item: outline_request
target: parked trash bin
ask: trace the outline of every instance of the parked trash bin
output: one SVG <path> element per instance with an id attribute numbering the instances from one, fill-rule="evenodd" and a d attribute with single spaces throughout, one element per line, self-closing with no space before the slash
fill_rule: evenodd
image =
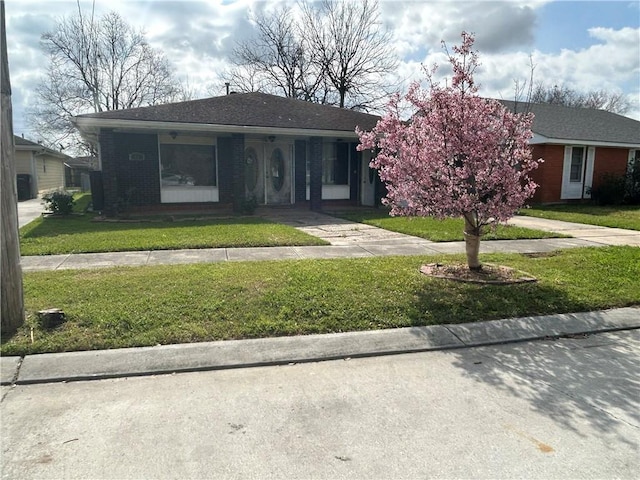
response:
<path id="1" fill-rule="evenodd" d="M 17 187 L 18 201 L 28 200 L 32 198 L 31 187 L 31 175 L 27 174 L 17 174 Z"/>

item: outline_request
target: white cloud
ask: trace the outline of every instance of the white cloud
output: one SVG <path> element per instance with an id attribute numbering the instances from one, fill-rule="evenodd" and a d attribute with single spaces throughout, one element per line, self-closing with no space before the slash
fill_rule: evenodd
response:
<path id="1" fill-rule="evenodd" d="M 411 80 L 424 78 L 421 63 L 429 67 L 434 61 L 442 65 L 441 74 L 447 71 L 440 41 L 444 40 L 450 45 L 459 43 L 461 30 L 475 32 L 482 65 L 477 76 L 484 95 L 508 98 L 513 97 L 513 79 L 527 80 L 530 53 L 536 65 L 536 79 L 565 84 L 578 90 L 603 89 L 626 92 L 633 99 L 640 99 L 640 31 L 632 19 L 629 24 L 635 27 L 616 29 L 595 26 L 588 31 L 595 44 L 583 49 L 563 50 L 553 54 L 536 51 L 534 40 L 538 27 L 538 10 L 546 1 L 512 2 L 477 2 L 443 1 L 434 2 L 381 0 L 380 18 L 383 26 L 393 29 L 396 52 L 402 59 L 397 72 L 405 87 Z M 177 75 L 187 80 L 198 96 L 204 96 L 213 82 L 222 95 L 224 87 L 219 77 L 236 42 L 252 35 L 251 12 L 275 9 L 284 4 L 295 4 L 294 0 L 268 1 L 244 0 L 234 1 L 160 1 L 96 0 L 96 15 L 116 10 L 131 24 L 146 31 L 148 40 L 153 47 L 162 50 L 175 67 Z M 46 64 L 46 57 L 40 50 L 39 42 L 41 33 L 52 28 L 59 16 L 75 14 L 77 9 L 76 1 L 48 1 L 16 0 L 6 3 L 7 33 L 13 93 L 16 132 L 29 133 L 24 122 L 23 113 L 28 104 L 35 100 L 33 92 Z M 85 0 L 80 2 L 85 12 L 90 10 L 92 2 Z M 640 119 L 640 105 L 630 114 Z"/>

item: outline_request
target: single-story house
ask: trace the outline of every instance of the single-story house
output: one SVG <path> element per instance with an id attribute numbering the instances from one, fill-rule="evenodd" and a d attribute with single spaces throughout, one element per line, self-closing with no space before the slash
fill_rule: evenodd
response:
<path id="1" fill-rule="evenodd" d="M 94 191 L 106 214 L 116 214 L 117 205 L 125 202 L 130 208 L 145 210 L 156 209 L 231 207 L 239 211 L 244 200 L 252 197 L 261 205 L 302 205 L 318 211 L 329 202 L 344 202 L 354 205 L 375 206 L 385 191 L 375 171 L 369 168 L 371 152 L 357 152 L 358 138 L 354 129 L 371 130 L 380 117 L 365 113 L 255 92 L 131 109 L 80 115 L 73 120 L 83 136 L 99 147 L 98 169 L 101 173 L 101 193 Z M 575 108 L 545 104 L 534 104 L 529 107 L 536 116 L 534 123 L 533 156 L 546 160 L 532 175 L 540 186 L 532 201 L 547 203 L 589 198 L 589 187 L 596 186 L 604 173 L 624 175 L 630 162 L 640 157 L 640 121 L 600 110 Z M 503 101 L 508 108 L 522 110 L 522 104 Z"/>
<path id="2" fill-rule="evenodd" d="M 586 199 L 590 198 L 590 187 L 596 187 L 605 175 L 623 176 L 633 164 L 640 166 L 640 121 L 602 110 L 594 109 L 570 107 L 552 104 L 530 104 L 530 110 L 535 116 L 534 123 L 532 128 L 534 135 L 531 142 L 534 158 L 541 158 L 545 161 L 532 173 L 532 177 L 539 186 L 533 198 L 534 203 L 552 203 Z M 522 111 L 525 105 L 521 103 L 517 105 L 512 101 L 501 101 L 505 106 L 513 111 Z"/>
<path id="3" fill-rule="evenodd" d="M 369 168 L 370 152 L 356 152 L 358 141 L 355 128 L 372 129 L 380 117 L 370 114 L 261 93 L 253 92 L 161 105 L 75 116 L 74 122 L 84 137 L 98 146 L 104 198 L 103 209 L 107 214 L 114 214 L 118 202 L 125 201 L 132 209 L 215 207 L 224 206 L 239 210 L 245 200 L 252 197 L 261 205 L 304 205 L 316 210 L 322 208 L 322 202 L 349 202 L 354 204 L 374 205 L 379 184 L 378 176 Z"/>
<path id="4" fill-rule="evenodd" d="M 34 198 L 49 190 L 65 188 L 65 169 L 64 164 L 70 157 L 61 153 L 45 147 L 40 144 L 30 141 L 19 136 L 14 136 L 15 144 L 15 154 L 18 194 L 18 200 L 25 200 Z"/>

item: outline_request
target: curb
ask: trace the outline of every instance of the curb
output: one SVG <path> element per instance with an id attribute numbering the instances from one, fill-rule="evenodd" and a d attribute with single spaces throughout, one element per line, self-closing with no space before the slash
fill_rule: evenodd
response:
<path id="1" fill-rule="evenodd" d="M 574 335 L 640 328 L 640 306 L 601 311 L 518 318 L 472 323 L 414 327 L 358 332 L 242 340 L 236 340 L 92 351 L 29 355 L 23 357 L 1 357 L 1 385 L 15 385 L 92 380 L 127 377 L 292 364 L 351 358 L 401 354 L 492 345 L 562 337 Z"/>

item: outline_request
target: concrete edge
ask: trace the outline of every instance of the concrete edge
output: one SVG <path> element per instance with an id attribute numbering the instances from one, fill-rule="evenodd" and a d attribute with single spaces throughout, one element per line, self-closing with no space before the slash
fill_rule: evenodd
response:
<path id="1" fill-rule="evenodd" d="M 14 383 L 17 379 L 18 374 L 20 366 L 23 360 L 22 357 L 14 356 L 7 356 L 9 357 L 2 356 L 0 359 L 0 385 L 10 385 Z"/>
<path id="2" fill-rule="evenodd" d="M 462 324 L 453 324 L 357 332 L 257 339 L 222 341 L 93 351 L 27 355 L 23 360 L 19 357 L 2 357 L 2 381 L 19 385 L 90 380 L 264 366 L 285 365 L 289 364 L 453 349 L 554 338 L 570 335 L 640 328 L 640 306 L 600 311 L 519 318 Z"/>
<path id="3" fill-rule="evenodd" d="M 553 338 L 557 338 L 569 335 L 589 333 L 598 333 L 610 331 L 640 328 L 640 307 L 627 307 L 615 309 L 587 312 L 560 314 L 533 317 L 525 317 L 464 324 L 451 324 L 443 325 L 465 345 L 469 347 Z"/>

